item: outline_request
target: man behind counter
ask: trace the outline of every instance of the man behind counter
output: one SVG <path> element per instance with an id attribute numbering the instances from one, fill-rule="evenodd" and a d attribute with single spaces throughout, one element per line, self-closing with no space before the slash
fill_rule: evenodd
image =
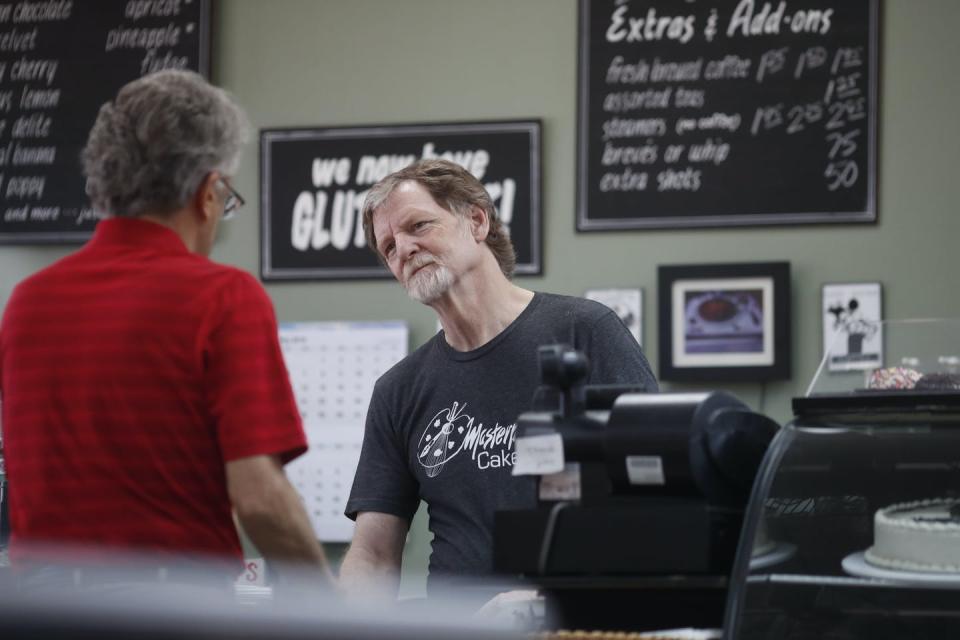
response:
<path id="1" fill-rule="evenodd" d="M 187 555 L 226 558 L 224 578 L 241 571 L 242 551 L 230 508 L 267 560 L 310 568 L 325 582 L 327 565 L 297 494 L 287 480 L 281 465 L 307 450 L 304 434 L 280 351 L 273 308 L 263 288 L 247 273 L 208 260 L 220 219 L 228 217 L 244 202 L 230 183 L 249 131 L 244 114 L 228 95 L 195 73 L 165 71 L 133 81 L 101 108 L 82 155 L 88 193 L 95 208 L 106 215 L 85 247 L 18 284 L 8 302 L 0 330 L 0 391 L 3 403 L 2 423 L 10 492 L 11 562 L 23 573 L 47 569 L 49 547 L 82 547 L 109 560 L 111 552 L 134 551 L 156 563 L 158 580 Z M 72 579 L 82 585 L 89 577 L 71 571 Z"/>
<path id="2" fill-rule="evenodd" d="M 484 186 L 461 166 L 442 160 L 423 160 L 385 178 L 370 189 L 362 211 L 367 241 L 412 298 L 435 309 L 444 330 L 379 378 L 371 401 L 360 461 L 345 514 L 357 521 L 353 542 L 341 567 L 341 585 L 348 593 L 396 595 L 405 534 L 421 499 L 427 502 L 433 539 L 428 590 L 433 595 L 449 584 L 489 575 L 492 570 L 492 524 L 496 510 L 534 506 L 535 490 L 532 478 L 511 476 L 517 415 L 529 409 L 540 380 L 537 356 L 538 346 L 564 342 L 588 354 L 593 367 L 587 383 L 636 384 L 654 392 L 658 387 L 638 344 L 613 311 L 593 301 L 526 290 L 509 281 L 515 266 L 514 248 Z"/>

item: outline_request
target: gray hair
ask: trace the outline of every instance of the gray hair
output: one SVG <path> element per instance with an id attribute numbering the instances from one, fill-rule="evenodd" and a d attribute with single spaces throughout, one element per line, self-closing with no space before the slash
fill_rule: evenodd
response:
<path id="1" fill-rule="evenodd" d="M 242 148 L 249 138 L 249 124 L 242 110 L 226 92 L 210 84 L 195 72 L 166 70 L 145 76 L 126 84 L 114 99 L 101 107 L 81 156 L 86 183 L 86 191 L 95 208 L 109 215 L 134 217 L 148 213 L 161 215 L 173 212 L 185 206 L 207 175 L 214 170 L 231 176 L 238 167 Z"/>
<path id="2" fill-rule="evenodd" d="M 368 245 L 380 259 L 384 259 L 377 247 L 373 226 L 373 216 L 399 185 L 404 182 L 411 181 L 418 183 L 427 191 L 438 205 L 451 213 L 464 218 L 468 217 L 473 207 L 478 207 L 484 211 L 489 223 L 489 229 L 485 242 L 493 254 L 503 274 L 508 278 L 512 277 L 516 264 L 516 253 L 508 232 L 498 215 L 492 200 L 481 182 L 461 165 L 446 160 L 433 158 L 420 160 L 385 177 L 369 189 L 362 208 L 362 221 Z"/>

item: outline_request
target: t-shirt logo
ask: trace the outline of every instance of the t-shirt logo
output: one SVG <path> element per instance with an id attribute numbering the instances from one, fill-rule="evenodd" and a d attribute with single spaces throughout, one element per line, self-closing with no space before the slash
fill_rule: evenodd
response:
<path id="1" fill-rule="evenodd" d="M 463 413 L 467 404 L 460 406 L 455 400 L 451 407 L 440 411 L 430 420 L 420 440 L 418 458 L 421 465 L 425 468 L 427 476 L 433 478 L 439 474 L 445 464 L 459 453 L 461 449 L 458 443 L 462 442 L 462 437 L 466 429 L 472 422 L 472 417 Z"/>
<path id="2" fill-rule="evenodd" d="M 429 478 L 434 478 L 440 473 L 445 465 L 465 449 L 470 450 L 472 459 L 480 470 L 512 466 L 516 454 L 512 451 L 515 437 L 516 423 L 504 428 L 498 423 L 493 427 L 484 427 L 483 423 L 476 425 L 473 417 L 465 413 L 466 405 L 454 401 L 451 406 L 440 411 L 429 420 L 418 444 L 418 461 Z"/>

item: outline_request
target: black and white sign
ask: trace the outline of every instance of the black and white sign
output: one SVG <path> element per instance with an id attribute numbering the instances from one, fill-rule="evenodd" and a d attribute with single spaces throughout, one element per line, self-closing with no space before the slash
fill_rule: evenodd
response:
<path id="1" fill-rule="evenodd" d="M 264 280 L 364 278 L 392 277 L 366 244 L 360 212 L 368 189 L 380 179 L 422 158 L 444 158 L 462 165 L 486 186 L 517 250 L 517 274 L 537 274 L 541 272 L 540 245 L 540 121 L 499 122 L 305 129 L 278 129 L 261 131 L 261 275 Z"/>
<path id="2" fill-rule="evenodd" d="M 877 40 L 878 0 L 580 0 L 579 118 L 578 123 L 578 230 L 826 223 L 875 222 L 876 216 Z"/>
<path id="3" fill-rule="evenodd" d="M 0 225 L 0 243 L 45 243 L 82 241 L 89 237 L 98 219 L 86 197 L 79 156 L 101 105 L 112 98 L 124 84 L 145 74 L 167 68 L 190 69 L 207 75 L 209 68 L 210 1 L 206 0 L 42 0 L 0 2 Z"/>
<path id="4" fill-rule="evenodd" d="M 883 340 L 881 294 L 881 283 L 864 283 L 825 284 L 822 291 L 823 307 L 822 312 L 824 353 L 828 359 L 828 371 L 868 370 L 883 366 Z"/>

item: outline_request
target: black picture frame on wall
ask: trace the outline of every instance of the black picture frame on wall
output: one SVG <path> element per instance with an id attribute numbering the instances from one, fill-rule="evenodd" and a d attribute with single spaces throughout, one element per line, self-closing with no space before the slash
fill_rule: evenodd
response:
<path id="1" fill-rule="evenodd" d="M 731 382 L 764 381 L 789 378 L 791 362 L 790 289 L 790 266 L 788 262 L 662 265 L 658 269 L 658 294 L 660 379 L 667 381 L 690 382 Z"/>

